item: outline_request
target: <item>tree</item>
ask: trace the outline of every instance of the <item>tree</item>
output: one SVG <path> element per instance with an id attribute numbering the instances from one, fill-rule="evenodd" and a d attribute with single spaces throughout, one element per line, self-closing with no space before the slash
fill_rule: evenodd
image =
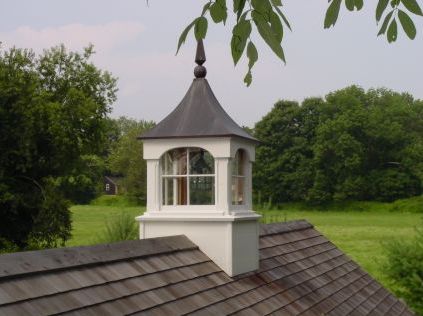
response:
<path id="1" fill-rule="evenodd" d="M 285 56 L 282 44 L 284 32 L 291 29 L 290 23 L 284 13 L 281 0 L 233 0 L 233 12 L 236 22 L 232 29 L 231 50 L 233 60 L 236 65 L 244 53 L 248 59 L 248 71 L 243 80 L 248 87 L 252 81 L 252 69 L 258 58 L 258 52 L 252 40 L 252 31 L 255 29 L 259 35 L 281 61 L 285 62 Z M 391 43 L 396 41 L 399 23 L 408 37 L 413 40 L 418 32 L 410 15 L 423 16 L 423 13 L 417 0 L 378 0 L 375 14 L 377 23 L 381 23 L 378 36 L 386 34 L 387 41 Z M 196 40 L 206 38 L 208 26 L 207 13 L 213 22 L 226 24 L 228 15 L 227 0 L 209 0 L 203 7 L 200 16 L 196 18 L 184 29 L 179 38 L 177 48 L 177 52 L 185 41 L 189 32 L 193 29 Z M 336 24 L 341 7 L 343 2 L 347 10 L 351 11 L 363 9 L 364 0 L 329 0 L 329 4 L 323 23 L 324 28 L 330 28 Z"/>
<path id="2" fill-rule="evenodd" d="M 63 45 L 45 51 L 37 57 L 33 51 L 13 48 L 0 53 L 0 214 L 0 240 L 5 244 L 13 244 L 22 249 L 32 244 L 38 247 L 50 247 L 65 242 L 70 236 L 71 222 L 66 193 L 81 185 L 85 179 L 79 175 L 86 175 L 93 159 L 104 151 L 106 138 L 106 116 L 110 111 L 110 106 L 116 99 L 116 80 L 107 72 L 99 70 L 89 61 L 94 47 L 88 47 L 81 53 L 67 51 Z"/>
<path id="3" fill-rule="evenodd" d="M 144 120 L 138 121 L 124 117 L 121 117 L 114 121 L 117 131 L 118 138 L 112 146 L 110 154 L 108 158 L 108 166 L 111 172 L 114 174 L 123 176 L 122 185 L 125 192 L 130 198 L 135 200 L 138 203 L 145 203 L 146 199 L 146 164 L 142 157 L 142 142 L 137 138 L 144 132 L 154 126 L 154 122 L 142 121 Z"/>
<path id="4" fill-rule="evenodd" d="M 323 99 L 306 99 L 301 106 L 297 102 L 279 101 L 265 117 L 255 125 L 254 135 L 263 142 L 257 149 L 256 165 L 254 169 L 254 185 L 260 189 L 262 198 L 267 199 L 271 197 L 274 202 L 280 202 L 306 200 L 315 203 L 323 203 L 335 200 L 376 200 L 388 201 L 421 194 L 422 185 L 423 137 L 422 101 L 415 101 L 409 94 L 401 94 L 382 89 L 365 91 L 359 87 L 353 86 L 329 94 Z"/>

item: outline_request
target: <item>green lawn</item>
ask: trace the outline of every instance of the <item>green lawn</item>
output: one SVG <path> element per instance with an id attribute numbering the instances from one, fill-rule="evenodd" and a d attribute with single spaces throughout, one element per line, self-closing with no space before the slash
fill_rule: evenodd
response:
<path id="1" fill-rule="evenodd" d="M 72 217 L 73 222 L 72 229 L 72 238 L 67 242 L 67 246 L 89 245 L 97 243 L 98 236 L 104 228 L 106 222 L 111 220 L 122 212 L 128 212 L 135 217 L 142 214 L 145 209 L 140 207 L 116 206 L 84 205 L 77 205 L 71 207 Z"/>
<path id="2" fill-rule="evenodd" d="M 385 278 L 380 266 L 384 259 L 383 249 L 381 243 L 392 238 L 408 239 L 414 235 L 414 228 L 422 219 L 422 213 L 395 212 L 385 211 L 381 209 L 369 211 L 320 211 L 300 210 L 294 206 L 288 205 L 285 210 L 275 210 L 260 212 L 266 215 L 266 221 L 279 221 L 301 219 L 306 219 L 348 255 L 361 265 L 373 276 L 387 286 L 392 288 Z M 128 212 L 134 217 L 141 214 L 145 209 L 138 207 L 116 206 L 87 205 L 80 206 L 71 207 L 73 218 L 73 237 L 66 245 L 71 246 L 92 244 L 96 242 L 96 238 L 103 228 L 106 220 L 110 220 L 121 212 Z"/>

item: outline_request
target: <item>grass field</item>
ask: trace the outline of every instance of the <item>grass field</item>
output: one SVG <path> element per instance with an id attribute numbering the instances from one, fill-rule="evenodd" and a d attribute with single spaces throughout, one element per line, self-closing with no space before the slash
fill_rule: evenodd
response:
<path id="1" fill-rule="evenodd" d="M 408 239 L 414 235 L 414 227 L 423 220 L 423 214 L 404 211 L 408 208 L 398 209 L 391 204 L 374 203 L 361 203 L 345 206 L 334 206 L 325 211 L 308 209 L 295 204 L 286 205 L 280 210 L 259 211 L 264 215 L 266 221 L 279 221 L 301 219 L 306 219 L 348 255 L 361 265 L 368 272 L 386 286 L 392 288 L 391 284 L 385 279 L 381 265 L 384 261 L 383 242 L 393 238 Z M 110 205 L 81 205 L 72 207 L 73 221 L 73 237 L 66 246 L 87 245 L 96 243 L 97 237 L 104 227 L 106 220 L 110 220 L 122 212 L 127 212 L 135 217 L 143 212 L 144 208 L 116 203 L 104 203 Z"/>

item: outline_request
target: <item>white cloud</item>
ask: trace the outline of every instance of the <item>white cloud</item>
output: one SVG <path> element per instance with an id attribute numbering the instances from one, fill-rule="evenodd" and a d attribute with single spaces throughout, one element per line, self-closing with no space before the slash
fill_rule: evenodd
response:
<path id="1" fill-rule="evenodd" d="M 94 44 L 97 51 L 108 51 L 124 43 L 135 40 L 143 31 L 143 27 L 141 23 L 133 21 L 117 21 L 99 25 L 71 24 L 61 26 L 38 29 L 28 26 L 21 26 L 9 32 L 0 32 L 0 37 L 5 47 L 10 47 L 15 46 L 25 48 L 31 48 L 37 51 L 56 45 L 63 43 L 68 48 L 72 50 L 80 49 L 86 46 L 90 43 Z"/>

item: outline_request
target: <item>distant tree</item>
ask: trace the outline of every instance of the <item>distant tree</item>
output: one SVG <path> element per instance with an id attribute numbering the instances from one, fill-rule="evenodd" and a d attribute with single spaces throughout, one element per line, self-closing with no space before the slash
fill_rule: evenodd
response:
<path id="1" fill-rule="evenodd" d="M 254 185 L 256 194 L 260 193 L 261 197 L 267 200 L 271 197 L 274 202 L 305 200 L 315 177 L 315 171 L 313 167 L 313 146 L 315 142 L 315 135 L 323 100 L 318 98 L 304 100 L 302 107 L 297 102 L 289 101 L 279 101 L 267 115 L 255 125 L 254 134 L 262 143 L 257 149 L 257 157 L 254 172 Z"/>
<path id="2" fill-rule="evenodd" d="M 116 128 L 118 137 L 112 146 L 110 154 L 108 158 L 108 167 L 113 174 L 123 176 L 122 183 L 124 194 L 127 195 L 138 203 L 145 203 L 146 199 L 146 164 L 143 159 L 142 142 L 138 138 L 142 133 L 154 126 L 154 122 L 144 121 L 139 121 L 125 117 L 121 117 L 114 121 Z"/>
<path id="3" fill-rule="evenodd" d="M 67 51 L 63 45 L 43 51 L 38 57 L 30 50 L 12 48 L 8 51 L 0 51 L 0 240 L 15 244 L 21 249 L 30 245 L 38 247 L 50 247 L 66 241 L 70 237 L 71 222 L 67 199 L 67 194 L 91 181 L 92 168 L 97 168 L 96 155 L 103 154 L 107 138 L 106 127 L 107 123 L 106 116 L 116 98 L 116 80 L 107 72 L 101 71 L 90 62 L 90 58 L 93 53 L 93 47 L 88 47 L 81 53 Z"/>
<path id="4" fill-rule="evenodd" d="M 354 86 L 328 94 L 326 99 L 306 99 L 300 107 L 296 102 L 280 101 L 254 128 L 255 136 L 264 142 L 257 148 L 257 158 L 254 176 L 256 191 L 260 190 L 263 198 L 271 197 L 274 202 L 298 200 L 307 200 L 314 203 L 322 203 L 334 200 L 370 200 L 374 199 L 388 201 L 420 194 L 422 180 L 423 142 L 423 130 L 422 101 L 415 101 L 409 94 L 401 94 L 382 89 L 365 91 L 359 87 Z"/>

